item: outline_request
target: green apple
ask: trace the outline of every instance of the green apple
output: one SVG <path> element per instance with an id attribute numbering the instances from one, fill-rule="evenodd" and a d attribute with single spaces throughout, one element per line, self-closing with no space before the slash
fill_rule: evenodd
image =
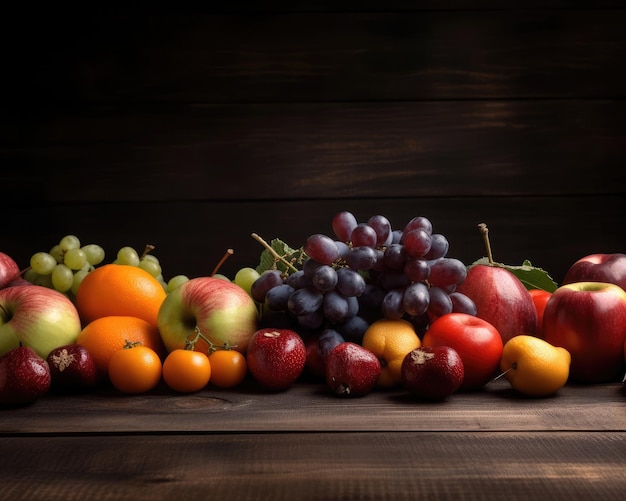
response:
<path id="1" fill-rule="evenodd" d="M 60 346 L 75 342 L 81 330 L 80 318 L 74 305 L 65 295 L 46 287 L 32 285 L 8 287 L 0 290 L 0 355 L 1 355 L 20 345 L 32 348 L 40 357 L 45 359 L 50 351 Z"/>

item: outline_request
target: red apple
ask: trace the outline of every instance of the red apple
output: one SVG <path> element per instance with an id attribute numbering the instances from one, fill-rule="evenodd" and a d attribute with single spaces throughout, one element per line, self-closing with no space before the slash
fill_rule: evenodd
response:
<path id="1" fill-rule="evenodd" d="M 369 350 L 358 344 L 348 341 L 335 346 L 328 354 L 326 360 L 326 382 L 328 386 L 335 395 L 343 397 L 361 397 L 366 395 L 374 389 L 380 375 L 382 368 L 378 357 Z"/>
<path id="2" fill-rule="evenodd" d="M 461 387 L 464 377 L 464 367 L 460 356 L 453 348 L 446 346 L 423 346 L 409 352 L 402 361 L 401 374 L 403 385 L 410 393 L 418 398 L 432 400 L 443 400 L 451 395 Z"/>
<path id="3" fill-rule="evenodd" d="M 273 391 L 283 391 L 290 387 L 297 379 L 304 369 L 306 360 L 306 348 L 303 340 L 295 331 L 288 329 L 279 329 L 267 328 L 256 331 L 250 340 L 246 356 L 248 369 L 253 378 L 266 388 Z"/>
<path id="4" fill-rule="evenodd" d="M 626 254 L 620 253 L 614 253 L 612 254 L 594 254 L 583 257 L 574 263 L 569 269 L 564 278 L 562 285 L 578 282 L 605 282 L 617 285 L 626 291 Z"/>
<path id="5" fill-rule="evenodd" d="M 38 355 L 31 348 L 20 346 L 9 351 L 0 357 L 0 404 L 10 406 L 18 406 L 28 404 L 33 402 L 47 393 L 51 385 L 51 377 L 48 363 Z"/>
<path id="6" fill-rule="evenodd" d="M 466 295 L 474 302 L 477 311 L 476 316 L 490 323 L 497 329 L 504 344 L 511 338 L 520 334 L 535 335 L 537 327 L 537 313 L 529 292 L 518 278 L 506 269 L 497 266 L 475 265 L 470 268 L 464 281 L 455 290 Z"/>
<path id="7" fill-rule="evenodd" d="M 529 291 L 537 313 L 537 325 L 536 336 L 543 339 L 543 317 L 546 305 L 551 296 L 551 293 L 547 291 L 539 289 L 533 289 Z"/>
<path id="8" fill-rule="evenodd" d="M 13 281 L 17 280 L 20 276 L 20 271 L 18 266 L 16 262 L 8 255 L 0 251 L 0 289 L 9 286 Z"/>
<path id="9" fill-rule="evenodd" d="M 258 312 L 253 300 L 243 288 L 229 281 L 211 277 L 198 277 L 187 281 L 168 293 L 160 308 L 157 319 L 157 325 L 165 346 L 168 352 L 184 348 L 186 342 L 196 329 L 213 344 L 219 347 L 225 345 L 244 353 L 251 338 L 257 329 Z"/>
<path id="10" fill-rule="evenodd" d="M 74 305 L 65 295 L 43 286 L 16 286 L 0 289 L 0 355 L 20 345 L 33 348 L 38 355 L 45 359 L 51 350 L 63 345 L 75 342 L 81 330 L 81 322 L 77 311 Z"/>
<path id="11" fill-rule="evenodd" d="M 439 318 L 432 323 L 424 335 L 422 346 L 447 346 L 453 348 L 458 354 L 463 362 L 464 370 L 464 377 L 461 390 L 476 390 L 481 388 L 493 377 L 498 369 L 503 349 L 503 344 L 501 336 L 495 327 L 483 319 L 463 313 L 450 313 Z"/>
<path id="12" fill-rule="evenodd" d="M 615 380 L 623 369 L 624 363 L 624 344 L 626 340 L 626 292 L 620 287 L 614 284 L 599 282 L 578 282 L 560 286 L 552 295 L 546 306 L 543 320 L 544 338 L 548 343 L 565 348 L 570 352 L 571 358 L 570 379 L 585 383 L 597 383 Z"/>

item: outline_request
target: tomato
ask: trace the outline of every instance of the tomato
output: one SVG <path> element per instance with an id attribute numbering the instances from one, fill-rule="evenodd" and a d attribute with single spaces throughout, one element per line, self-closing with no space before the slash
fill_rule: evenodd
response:
<path id="1" fill-rule="evenodd" d="M 543 338 L 543 316 L 545 308 L 547 302 L 550 298 L 552 294 L 547 291 L 539 289 L 530 289 L 529 292 L 533 301 L 535 308 L 537 312 L 537 326 L 536 337 Z"/>
<path id="2" fill-rule="evenodd" d="M 174 349 L 166 358 L 163 364 L 163 378 L 166 384 L 171 388 L 177 391 L 187 393 L 195 392 L 204 388 L 208 383 L 212 374 L 212 368 L 208 356 L 201 352 L 197 351 L 182 349 Z"/>
<path id="3" fill-rule="evenodd" d="M 213 374 L 211 379 L 211 383 L 216 386 L 222 388 L 230 388 L 236 386 L 242 382 L 247 373 L 247 362 L 245 356 L 236 350 L 218 349 L 209 355 L 209 359 Z"/>
<path id="4" fill-rule="evenodd" d="M 114 387 L 119 391 L 126 393 L 144 393 L 154 388 L 160 382 L 162 374 L 162 364 L 158 354 L 148 346 L 138 345 L 137 346 L 127 347 L 116 352 L 110 357 L 108 372 L 109 378 Z"/>
<path id="5" fill-rule="evenodd" d="M 440 317 L 431 324 L 424 336 L 422 346 L 447 346 L 455 349 L 463 361 L 464 369 L 464 378 L 461 389 L 468 390 L 480 389 L 493 377 L 498 369 L 503 350 L 503 344 L 501 336 L 497 329 L 490 323 L 477 317 L 463 313 L 450 313 Z"/>

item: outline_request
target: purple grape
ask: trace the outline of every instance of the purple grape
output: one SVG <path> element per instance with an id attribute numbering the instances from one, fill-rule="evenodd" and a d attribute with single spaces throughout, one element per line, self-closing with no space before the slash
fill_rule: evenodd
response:
<path id="1" fill-rule="evenodd" d="M 299 316 L 312 313 L 319 309 L 323 301 L 323 294 L 313 287 L 306 287 L 295 291 L 290 297 L 288 301 L 288 308 L 291 313 L 297 316 Z"/>
<path id="2" fill-rule="evenodd" d="M 267 292 L 274 287 L 283 284 L 283 280 L 281 272 L 277 270 L 268 270 L 261 274 L 253 283 L 251 287 L 251 295 L 256 302 L 260 303 L 264 303 Z"/>
<path id="3" fill-rule="evenodd" d="M 407 261 L 404 267 L 404 273 L 408 276 L 411 281 L 416 282 L 422 282 L 429 279 L 430 271 L 430 267 L 429 262 L 421 258 L 412 258 Z"/>
<path id="4" fill-rule="evenodd" d="M 467 273 L 466 266 L 460 260 L 453 258 L 441 258 L 430 264 L 430 274 L 428 279 L 431 284 L 438 287 L 446 287 L 458 284 L 464 280 Z"/>
<path id="5" fill-rule="evenodd" d="M 459 292 L 453 292 L 448 295 L 452 301 L 452 311 L 454 312 L 465 313 L 474 316 L 477 314 L 477 309 L 475 303 L 467 296 Z"/>
<path id="6" fill-rule="evenodd" d="M 339 241 L 335 241 L 335 245 L 337 246 L 339 254 L 339 259 L 345 259 L 350 248 L 349 245 L 344 242 Z"/>
<path id="7" fill-rule="evenodd" d="M 392 270 L 396 270 L 400 271 L 404 269 L 405 264 L 409 258 L 408 254 L 406 250 L 402 244 L 391 244 L 385 249 L 384 254 L 384 261 L 387 268 Z"/>
<path id="8" fill-rule="evenodd" d="M 326 292 L 334 290 L 338 280 L 338 277 L 335 269 L 330 266 L 326 265 L 322 265 L 315 270 L 312 277 L 312 281 L 315 288 L 322 292 Z"/>
<path id="9" fill-rule="evenodd" d="M 404 288 L 403 301 L 403 307 L 407 314 L 414 316 L 418 316 L 427 312 L 430 300 L 428 287 L 422 283 L 414 283 Z"/>
<path id="10" fill-rule="evenodd" d="M 304 252 L 312 259 L 322 264 L 330 265 L 339 258 L 339 250 L 335 244 L 334 240 L 327 236 L 322 234 L 315 234 L 308 237 L 304 246 Z"/>
<path id="11" fill-rule="evenodd" d="M 442 289 L 438 287 L 429 287 L 429 294 L 430 298 L 429 300 L 428 313 L 432 321 L 448 313 L 452 312 L 452 301 L 449 295 Z"/>
<path id="12" fill-rule="evenodd" d="M 344 337 L 346 341 L 351 341 L 359 344 L 362 340 L 365 332 L 369 326 L 369 322 L 360 316 L 358 315 L 347 319 L 344 323 L 337 327 L 340 334 Z"/>
<path id="13" fill-rule="evenodd" d="M 288 300 L 295 291 L 293 287 L 285 283 L 272 288 L 265 294 L 265 303 L 270 310 L 280 311 L 281 310 L 287 310 Z"/>
<path id="14" fill-rule="evenodd" d="M 352 247 L 346 257 L 346 264 L 354 270 L 361 271 L 370 270 L 376 265 L 378 256 L 372 247 L 364 246 L 360 246 L 358 247 Z"/>
<path id="15" fill-rule="evenodd" d="M 411 219 L 404 228 L 403 233 L 405 234 L 415 229 L 422 229 L 426 231 L 429 235 L 432 234 L 432 224 L 428 218 L 422 216 L 418 216 Z"/>
<path id="16" fill-rule="evenodd" d="M 408 286 L 411 282 L 410 278 L 404 273 L 395 271 L 395 272 L 390 271 L 385 273 L 381 273 L 377 278 L 376 283 L 383 289 L 388 291 L 393 289 L 402 288 Z"/>
<path id="17" fill-rule="evenodd" d="M 390 221 L 384 216 L 380 215 L 376 215 L 369 218 L 367 222 L 368 225 L 373 228 L 376 234 L 376 246 L 386 246 L 390 244 L 392 239 L 392 227 Z"/>
<path id="18" fill-rule="evenodd" d="M 296 318 L 299 326 L 309 331 L 314 331 L 318 329 L 323 326 L 325 319 L 322 309 L 319 309 L 312 312 L 300 315 L 299 314 Z"/>
<path id="19" fill-rule="evenodd" d="M 349 297 L 352 296 L 357 297 L 361 295 L 365 289 L 366 283 L 362 275 L 356 271 L 349 268 L 339 268 L 337 272 L 338 281 L 337 282 L 336 289 L 342 294 Z"/>
<path id="20" fill-rule="evenodd" d="M 410 257 L 422 257 L 429 252 L 431 245 L 431 239 L 429 234 L 423 229 L 417 228 L 404 233 L 404 237 L 403 244 Z"/>
<path id="21" fill-rule="evenodd" d="M 342 211 L 334 215 L 332 222 L 332 228 L 335 235 L 341 242 L 350 242 L 352 232 L 357 225 L 357 220 L 353 214 L 347 211 Z"/>
<path id="22" fill-rule="evenodd" d="M 431 245 L 430 249 L 424 257 L 424 258 L 428 260 L 432 260 L 444 257 L 447 253 L 449 249 L 449 243 L 447 239 L 444 235 L 438 233 L 431 235 Z"/>
<path id="23" fill-rule="evenodd" d="M 291 286 L 295 289 L 300 289 L 306 287 L 313 286 L 311 278 L 306 276 L 302 269 L 293 273 L 286 278 L 286 283 Z"/>
<path id="24" fill-rule="evenodd" d="M 403 302 L 404 289 L 394 289 L 387 292 L 381 304 L 381 310 L 384 317 L 388 319 L 399 319 L 403 317 L 405 313 Z"/>
<path id="25" fill-rule="evenodd" d="M 377 240 L 377 235 L 375 230 L 370 226 L 366 223 L 359 223 L 354 229 L 351 235 L 351 240 L 353 247 L 358 247 L 362 246 L 369 247 L 375 247 Z"/>
<path id="26" fill-rule="evenodd" d="M 332 291 L 325 294 L 322 307 L 325 318 L 333 323 L 343 323 L 348 318 L 349 312 L 349 304 L 345 297 L 336 291 Z"/>

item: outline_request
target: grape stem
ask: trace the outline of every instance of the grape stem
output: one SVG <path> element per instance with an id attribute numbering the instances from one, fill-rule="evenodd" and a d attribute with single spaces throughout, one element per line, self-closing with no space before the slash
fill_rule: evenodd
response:
<path id="1" fill-rule="evenodd" d="M 228 258 L 229 257 L 234 254 L 234 250 L 230 247 L 222 257 L 213 270 L 211 274 L 212 277 L 216 274 L 223 264 Z"/>
<path id="2" fill-rule="evenodd" d="M 256 233 L 252 233 L 251 235 L 253 239 L 260 243 L 273 257 L 283 263 L 294 272 L 298 271 L 296 267 L 281 256 L 261 237 Z"/>
<path id="3" fill-rule="evenodd" d="M 494 262 L 489 237 L 488 235 L 489 231 L 487 225 L 484 223 L 480 223 L 478 226 L 480 232 L 483 237 L 484 242 L 487 253 L 487 257 L 490 265 L 494 265 L 496 263 Z"/>
<path id="4" fill-rule="evenodd" d="M 194 350 L 196 344 L 201 338 L 209 345 L 208 352 L 209 355 L 219 349 L 229 350 L 237 347 L 234 345 L 230 345 L 229 343 L 225 342 L 223 346 L 218 346 L 209 339 L 201 332 L 199 327 L 196 325 L 192 334 L 196 334 L 193 339 L 189 339 L 189 337 L 185 339 L 185 350 Z"/>
<path id="5" fill-rule="evenodd" d="M 155 246 L 151 244 L 146 244 L 146 245 L 142 254 L 140 257 L 140 259 L 142 259 L 153 250 L 155 249 Z"/>

